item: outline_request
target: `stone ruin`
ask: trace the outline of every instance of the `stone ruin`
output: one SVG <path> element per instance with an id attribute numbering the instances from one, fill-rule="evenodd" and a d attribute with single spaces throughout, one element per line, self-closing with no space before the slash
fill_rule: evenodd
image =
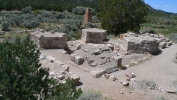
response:
<path id="1" fill-rule="evenodd" d="M 92 18 L 91 9 L 90 8 L 86 8 L 86 10 L 84 16 L 84 24 L 87 24 L 88 22 L 92 22 Z"/>
<path id="2" fill-rule="evenodd" d="M 54 31 L 48 32 L 44 32 L 43 30 L 37 29 L 39 30 L 35 30 L 32 34 L 31 32 L 31 37 L 33 41 L 37 44 L 38 48 L 51 49 L 67 49 L 68 47 L 66 38 L 66 34 L 64 33 L 52 32 Z"/>
<path id="3" fill-rule="evenodd" d="M 142 34 L 137 34 L 129 32 L 129 33 L 122 34 L 120 37 L 121 37 L 121 42 L 115 45 L 116 50 L 123 54 L 138 53 L 154 53 L 159 51 L 159 49 L 163 49 L 167 47 L 172 45 L 172 42 L 168 39 L 163 36 L 164 35 L 148 34 L 150 33 Z"/>
<path id="4" fill-rule="evenodd" d="M 94 28 L 86 28 L 88 29 L 83 29 L 82 31 L 82 35 L 81 39 L 86 43 L 91 43 L 102 44 L 105 39 L 106 39 L 107 31 L 105 30 Z"/>
<path id="5" fill-rule="evenodd" d="M 72 41 L 66 41 L 66 34 L 64 33 L 59 33 L 51 31 L 52 32 L 44 32 L 43 30 L 39 29 L 38 29 L 31 33 L 32 40 L 38 45 L 38 47 L 46 49 L 51 49 L 55 48 L 60 49 L 69 49 L 71 52 L 71 54 L 64 53 L 63 57 L 64 56 L 67 57 L 71 60 L 72 64 L 71 65 L 75 64 L 94 77 L 97 78 L 101 77 L 103 75 L 111 73 L 123 68 L 124 67 L 128 67 L 132 65 L 130 64 L 137 64 L 143 60 L 149 59 L 147 57 L 147 53 L 152 53 L 156 52 L 160 49 L 163 49 L 172 45 L 172 42 L 168 39 L 163 36 L 164 35 L 150 34 L 149 33 L 143 34 L 137 34 L 129 32 L 121 35 L 121 38 L 114 41 L 104 41 L 106 38 L 107 31 L 105 30 L 93 28 L 89 28 L 87 29 L 83 29 L 82 32 L 82 36 L 80 40 Z M 62 65 L 62 68 L 68 67 Z"/>
<path id="6" fill-rule="evenodd" d="M 122 44 L 117 45 L 116 49 L 117 47 L 119 51 L 119 52 L 123 54 L 134 53 L 153 53 L 158 51 L 159 49 L 158 50 L 158 45 L 157 40 L 153 39 L 154 38 L 142 37 L 124 37 L 122 41 Z"/>

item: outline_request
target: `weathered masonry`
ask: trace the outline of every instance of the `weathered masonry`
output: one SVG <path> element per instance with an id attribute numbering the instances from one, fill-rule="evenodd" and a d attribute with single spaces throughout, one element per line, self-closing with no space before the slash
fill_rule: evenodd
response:
<path id="1" fill-rule="evenodd" d="M 82 31 L 82 35 L 81 39 L 86 43 L 94 43 L 99 44 L 104 43 L 102 42 L 106 39 L 107 31 L 105 30 L 94 28 L 90 28 L 86 29 L 83 29 Z"/>
<path id="2" fill-rule="evenodd" d="M 51 32 L 46 32 L 36 31 L 32 33 L 31 34 L 32 40 L 36 43 L 39 48 L 50 49 L 67 49 L 68 47 L 66 38 L 66 34 L 65 33 Z"/>

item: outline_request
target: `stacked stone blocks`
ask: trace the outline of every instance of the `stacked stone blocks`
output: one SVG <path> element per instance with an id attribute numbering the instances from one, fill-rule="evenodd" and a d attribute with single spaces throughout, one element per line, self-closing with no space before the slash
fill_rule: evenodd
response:
<path id="1" fill-rule="evenodd" d="M 107 31 L 105 30 L 94 28 L 89 28 L 87 29 L 83 29 L 82 31 L 82 35 L 81 39 L 86 43 L 91 43 L 102 44 L 103 42 L 106 38 Z"/>
<path id="2" fill-rule="evenodd" d="M 32 40 L 37 44 L 38 48 L 51 49 L 67 49 L 68 47 L 66 39 L 66 35 L 65 33 L 51 32 L 53 33 L 49 32 L 44 32 L 36 31 L 32 33 L 31 34 Z"/>
<path id="3" fill-rule="evenodd" d="M 86 13 L 84 15 L 84 24 L 87 24 L 88 22 L 92 22 L 92 18 L 91 9 L 90 8 L 86 8 Z"/>

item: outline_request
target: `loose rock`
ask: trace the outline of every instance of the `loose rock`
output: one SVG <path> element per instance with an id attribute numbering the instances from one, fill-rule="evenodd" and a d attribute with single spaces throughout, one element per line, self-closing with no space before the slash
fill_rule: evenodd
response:
<path id="1" fill-rule="evenodd" d="M 61 80 L 63 80 L 65 77 L 65 75 L 57 75 L 57 78 Z"/>
<path id="2" fill-rule="evenodd" d="M 159 48 L 163 49 L 166 48 L 167 43 L 165 42 L 161 42 L 160 41 Z"/>
<path id="3" fill-rule="evenodd" d="M 97 78 L 101 77 L 102 75 L 106 73 L 106 71 L 104 70 L 100 71 L 90 71 L 89 74 L 94 77 Z"/>
<path id="4" fill-rule="evenodd" d="M 84 61 L 84 58 L 80 56 L 75 56 L 75 63 L 79 65 L 82 65 Z"/>
<path id="5" fill-rule="evenodd" d="M 124 86 L 128 86 L 129 84 L 129 82 L 127 81 L 123 81 L 122 84 Z"/>
<path id="6" fill-rule="evenodd" d="M 65 71 L 69 71 L 69 66 L 67 65 L 62 65 L 62 67 Z"/>
<path id="7" fill-rule="evenodd" d="M 72 74 L 71 76 L 71 80 L 72 79 L 76 82 L 74 83 L 78 83 L 80 79 L 81 78 L 77 75 L 76 74 Z"/>
<path id="8" fill-rule="evenodd" d="M 100 50 L 96 50 L 92 52 L 93 55 L 97 55 L 101 54 L 101 51 Z"/>

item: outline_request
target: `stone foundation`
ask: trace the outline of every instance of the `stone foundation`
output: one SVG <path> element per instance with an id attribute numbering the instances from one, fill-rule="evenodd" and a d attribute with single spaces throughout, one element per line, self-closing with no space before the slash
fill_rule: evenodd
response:
<path id="1" fill-rule="evenodd" d="M 158 47 L 159 44 L 156 39 L 152 38 L 144 37 L 124 37 L 122 40 L 122 44 L 114 45 L 117 47 L 114 47 L 119 49 L 117 50 L 121 51 L 119 52 L 123 54 L 138 53 L 153 53 L 158 51 L 159 50 Z"/>
<path id="2" fill-rule="evenodd" d="M 66 39 L 66 35 L 65 33 L 51 32 L 36 31 L 32 33 L 31 32 L 31 37 L 33 41 L 37 44 L 38 48 L 51 49 L 67 49 L 68 47 Z"/>
<path id="3" fill-rule="evenodd" d="M 81 39 L 86 43 L 91 43 L 102 44 L 103 42 L 106 38 L 107 31 L 105 30 L 94 28 L 90 28 L 86 29 L 82 29 L 82 35 Z"/>

